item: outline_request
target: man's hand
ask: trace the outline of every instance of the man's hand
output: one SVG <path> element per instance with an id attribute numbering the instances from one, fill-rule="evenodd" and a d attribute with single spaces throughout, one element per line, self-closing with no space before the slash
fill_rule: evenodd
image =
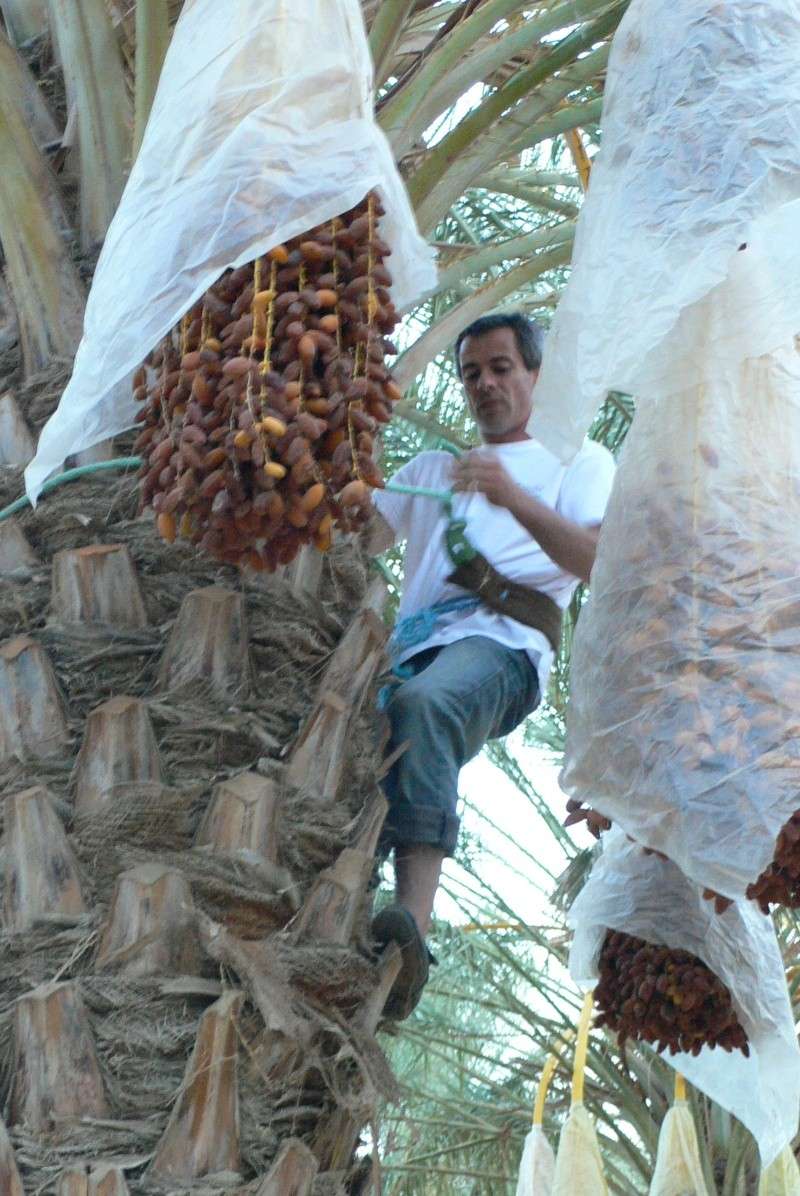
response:
<path id="1" fill-rule="evenodd" d="M 458 492 L 475 492 L 483 494 L 493 505 L 511 510 L 517 506 L 522 492 L 498 459 L 493 455 L 475 450 L 464 455 L 453 464 L 453 489 Z"/>
<path id="2" fill-rule="evenodd" d="M 557 565 L 585 582 L 589 581 L 597 550 L 599 527 L 584 527 L 574 523 L 529 493 L 514 481 L 499 460 L 490 454 L 476 450 L 464 455 L 455 463 L 452 474 L 454 491 L 482 493 L 491 503 L 508 511 Z"/>

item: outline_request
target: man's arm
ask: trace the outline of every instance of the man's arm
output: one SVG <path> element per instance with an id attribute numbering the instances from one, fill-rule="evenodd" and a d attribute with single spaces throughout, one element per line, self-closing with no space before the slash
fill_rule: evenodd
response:
<path id="1" fill-rule="evenodd" d="M 587 528 L 568 520 L 517 485 L 497 458 L 476 451 L 461 458 L 454 466 L 454 489 L 461 492 L 478 491 L 495 505 L 507 509 L 555 563 L 574 576 L 588 583 L 595 560 L 600 528 L 596 526 Z"/>

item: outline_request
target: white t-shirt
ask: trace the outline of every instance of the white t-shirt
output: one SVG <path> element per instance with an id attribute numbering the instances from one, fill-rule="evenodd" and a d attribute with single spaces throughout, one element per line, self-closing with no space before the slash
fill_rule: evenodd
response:
<path id="1" fill-rule="evenodd" d="M 568 467 L 535 439 L 500 445 L 482 446 L 480 451 L 498 456 L 513 479 L 533 496 L 576 524 L 588 527 L 601 524 L 614 479 L 615 463 L 609 451 L 594 441 L 587 441 Z M 398 617 L 402 619 L 444 601 L 465 596 L 464 590 L 445 581 L 454 568 L 444 544 L 448 518 L 441 503 L 431 499 L 379 490 L 374 493 L 375 506 L 395 532 L 398 540 L 406 540 L 404 589 Z M 579 580 L 551 560 L 509 511 L 493 505 L 481 494 L 456 494 L 453 515 L 467 520 L 467 538 L 505 577 L 548 594 L 563 609 L 567 608 Z M 397 656 L 397 664 L 427 648 L 450 643 L 469 636 L 482 635 L 514 649 L 527 650 L 538 671 L 541 693 L 544 693 L 554 656 L 545 635 L 481 605 L 478 609 L 448 613 L 441 618 L 432 636 L 425 642 L 406 649 Z M 452 485 L 453 456 L 445 451 L 422 452 L 391 479 L 406 485 L 449 491 Z"/>

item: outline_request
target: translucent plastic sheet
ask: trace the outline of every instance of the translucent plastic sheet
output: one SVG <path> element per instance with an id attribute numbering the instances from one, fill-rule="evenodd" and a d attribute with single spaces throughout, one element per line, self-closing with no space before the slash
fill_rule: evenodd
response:
<path id="1" fill-rule="evenodd" d="M 765 1167 L 773 1161 L 796 1132 L 800 1107 L 800 1058 L 780 951 L 772 925 L 750 902 L 737 903 L 720 916 L 672 863 L 647 855 L 616 828 L 604 836 L 604 850 L 570 912 L 569 921 L 575 932 L 569 966 L 574 979 L 588 988 L 596 981 L 599 954 L 608 929 L 624 932 L 656 944 L 687 950 L 702 960 L 729 988 L 738 1017 L 749 1037 L 750 1055 L 705 1049 L 697 1057 L 687 1054 L 665 1057 L 688 1080 L 740 1120 L 756 1138 Z"/>
<path id="2" fill-rule="evenodd" d="M 605 1179 L 601 1154 L 593 1120 L 582 1103 L 573 1104 L 560 1135 L 552 1192 L 552 1196 L 575 1196 L 579 1193 L 590 1193 L 594 1196 L 607 1196 L 608 1189 Z"/>
<path id="3" fill-rule="evenodd" d="M 603 141 L 579 224 L 571 279 L 562 298 L 549 337 L 531 425 L 532 434 L 567 461 L 576 453 L 606 392 L 616 389 L 636 395 L 642 405 L 656 397 L 718 379 L 745 358 L 765 355 L 800 332 L 800 73 L 796 65 L 800 38 L 800 0 L 633 0 L 617 32 L 610 60 L 602 123 Z M 716 311 L 713 328 L 697 321 L 696 305 L 731 274 L 736 280 L 723 310 Z"/>
<path id="4" fill-rule="evenodd" d="M 614 821 L 640 843 L 665 853 L 699 884 L 736 899 L 772 860 L 777 834 L 800 804 L 800 354 L 791 344 L 778 354 L 741 364 L 735 375 L 645 406 L 636 417 L 624 451 L 604 525 L 589 601 L 582 613 L 574 640 L 564 788 Z"/>
<path id="5" fill-rule="evenodd" d="M 84 332 L 71 381 L 57 411 L 44 430 L 36 457 L 25 473 L 29 496 L 35 499 L 44 480 L 69 456 L 131 426 L 136 410 L 128 380 L 143 358 L 227 267 L 242 265 L 282 242 L 349 209 L 377 187 L 387 210 L 380 232 L 392 246 L 393 299 L 403 309 L 436 284 L 433 252 L 418 235 L 410 204 L 387 143 L 373 118 L 371 61 L 358 0 L 187 0 L 173 37 L 144 141 L 104 246 L 87 307 Z"/>
<path id="6" fill-rule="evenodd" d="M 787 1146 L 774 1162 L 767 1169 L 762 1172 L 759 1183 L 758 1196 L 800 1196 L 800 1170 L 791 1147 Z"/>
<path id="7" fill-rule="evenodd" d="M 660 1132 L 656 1165 L 649 1196 L 709 1196 L 701 1165 L 696 1130 L 690 1107 L 686 1101 L 678 1101 L 667 1113 Z"/>
<path id="8" fill-rule="evenodd" d="M 552 1196 L 552 1189 L 555 1166 L 555 1155 L 541 1127 L 537 1125 L 532 1128 L 525 1142 L 516 1192 L 516 1196 Z"/>

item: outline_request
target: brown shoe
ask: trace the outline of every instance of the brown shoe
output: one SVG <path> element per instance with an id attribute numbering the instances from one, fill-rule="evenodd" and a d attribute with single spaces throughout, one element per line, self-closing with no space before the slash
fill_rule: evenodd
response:
<path id="1" fill-rule="evenodd" d="M 405 1020 L 417 1006 L 429 977 L 430 964 L 436 962 L 424 943 L 415 920 L 409 911 L 398 905 L 391 905 L 382 910 L 372 922 L 372 936 L 382 950 L 392 942 L 400 948 L 402 961 L 401 968 L 384 1006 L 383 1015 L 386 1019 L 397 1021 Z"/>

